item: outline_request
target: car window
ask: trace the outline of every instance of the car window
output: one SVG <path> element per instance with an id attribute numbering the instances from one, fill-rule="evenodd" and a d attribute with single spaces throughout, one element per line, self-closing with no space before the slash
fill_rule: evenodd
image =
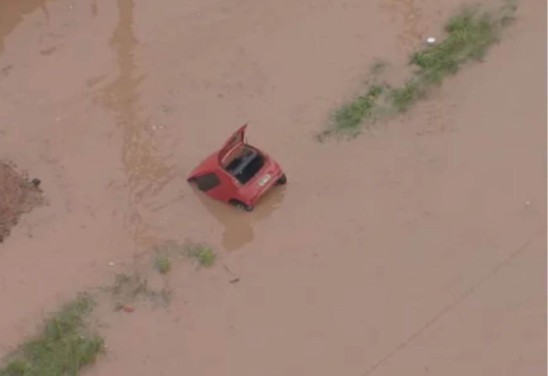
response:
<path id="1" fill-rule="evenodd" d="M 245 184 L 255 176 L 262 168 L 265 162 L 264 157 L 256 150 L 249 148 L 243 148 L 238 156 L 233 159 L 225 168 L 228 172 L 238 180 L 241 184 Z"/>
<path id="2" fill-rule="evenodd" d="M 215 173 L 209 173 L 200 176 L 196 178 L 196 183 L 198 188 L 202 191 L 207 191 L 216 187 L 220 184 L 220 180 L 219 179 Z"/>

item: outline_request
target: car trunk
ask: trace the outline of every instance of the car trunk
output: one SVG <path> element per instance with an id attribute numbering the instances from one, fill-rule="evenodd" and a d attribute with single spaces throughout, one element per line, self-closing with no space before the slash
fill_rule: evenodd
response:
<path id="1" fill-rule="evenodd" d="M 232 151 L 226 158 L 226 162 L 223 164 L 223 168 L 238 180 L 243 186 L 251 180 L 261 171 L 265 164 L 265 158 L 259 151 L 247 145 L 241 145 L 241 146 Z"/>

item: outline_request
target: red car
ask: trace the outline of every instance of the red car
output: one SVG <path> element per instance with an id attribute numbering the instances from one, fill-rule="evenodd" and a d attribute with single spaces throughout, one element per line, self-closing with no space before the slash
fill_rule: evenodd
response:
<path id="1" fill-rule="evenodd" d="M 190 174 L 187 180 L 195 183 L 199 189 L 215 199 L 220 200 L 247 211 L 252 211 L 257 201 L 274 185 L 282 185 L 286 183 L 287 179 L 278 163 L 271 158 L 268 154 L 246 143 L 244 137 L 247 123 L 234 133 L 220 149 L 209 156 L 198 165 Z"/>

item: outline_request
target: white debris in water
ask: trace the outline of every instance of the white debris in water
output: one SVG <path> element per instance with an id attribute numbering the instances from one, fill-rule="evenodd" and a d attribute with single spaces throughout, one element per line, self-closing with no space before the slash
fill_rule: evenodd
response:
<path id="1" fill-rule="evenodd" d="M 428 37 L 426 40 L 426 43 L 430 45 L 434 44 L 436 42 L 436 38 L 432 37 Z"/>

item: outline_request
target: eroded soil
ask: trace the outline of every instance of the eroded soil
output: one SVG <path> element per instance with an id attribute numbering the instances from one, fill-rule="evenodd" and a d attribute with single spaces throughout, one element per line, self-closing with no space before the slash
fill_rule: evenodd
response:
<path id="1" fill-rule="evenodd" d="M 20 216 L 30 211 L 35 206 L 41 203 L 41 193 L 39 189 L 40 181 L 35 179 L 30 180 L 17 171 L 15 166 L 6 161 L 0 161 L 0 243 L 10 234 L 11 228 L 18 223 Z"/>
<path id="2" fill-rule="evenodd" d="M 173 292 L 168 308 L 140 305 L 131 314 L 107 309 L 98 316 L 109 350 L 87 375 L 317 375 L 529 375 L 546 373 L 546 236 L 546 71 L 546 3 L 534 0 L 521 0 L 515 24 L 481 64 L 470 65 L 406 115 L 376 126 L 351 142 L 315 142 L 333 107 L 360 89 L 370 64 L 379 57 L 403 66 L 410 51 L 429 35 L 439 35 L 444 20 L 462 3 L 458 0 L 295 1 L 183 1 L 19 0 L 0 3 L 0 159 L 10 160 L 40 180 L 49 204 L 27 213 L 0 247 L 0 356 L 33 332 L 47 311 L 83 290 L 111 282 L 116 273 L 147 269 L 151 246 L 167 240 L 207 241 L 219 252 L 216 264 L 208 270 L 183 262 L 152 283 Z M 185 182 L 186 173 L 244 122 L 250 122 L 248 139 L 273 155 L 285 168 L 290 183 L 267 196 L 253 213 L 241 213 L 202 196 Z"/>

